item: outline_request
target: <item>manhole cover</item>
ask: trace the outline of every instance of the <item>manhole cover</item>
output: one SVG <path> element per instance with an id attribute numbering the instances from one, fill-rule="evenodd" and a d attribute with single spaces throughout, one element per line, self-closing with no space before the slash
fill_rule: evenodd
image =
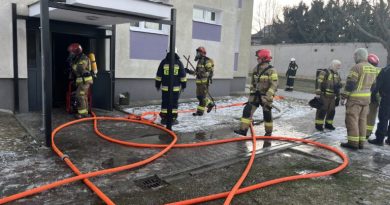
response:
<path id="1" fill-rule="evenodd" d="M 139 187 L 146 190 L 151 189 L 158 189 L 164 186 L 168 185 L 168 183 L 161 179 L 156 175 L 148 177 L 141 179 L 135 180 L 134 183 Z"/>

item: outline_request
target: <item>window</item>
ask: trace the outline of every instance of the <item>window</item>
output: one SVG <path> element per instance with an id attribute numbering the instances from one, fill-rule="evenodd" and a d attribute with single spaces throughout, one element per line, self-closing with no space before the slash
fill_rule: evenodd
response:
<path id="1" fill-rule="evenodd" d="M 215 11 L 199 8 L 194 8 L 193 11 L 193 20 L 203 22 L 217 24 L 217 19 L 218 13 Z"/>
<path id="2" fill-rule="evenodd" d="M 160 23 L 148 22 L 142 21 L 132 22 L 130 24 L 130 30 L 137 31 L 152 33 L 163 34 L 168 34 L 169 30 L 169 27 Z"/>

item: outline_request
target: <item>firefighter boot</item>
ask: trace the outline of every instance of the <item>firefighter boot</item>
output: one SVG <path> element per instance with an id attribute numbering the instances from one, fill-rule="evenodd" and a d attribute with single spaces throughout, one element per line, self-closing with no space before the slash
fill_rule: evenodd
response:
<path id="1" fill-rule="evenodd" d="M 270 140 L 264 140 L 263 147 L 263 148 L 270 147 L 272 145 Z M 266 132 L 264 136 L 272 136 L 272 133 L 268 132 Z"/>
<path id="2" fill-rule="evenodd" d="M 161 119 L 160 123 L 164 125 L 168 124 L 167 123 L 167 122 L 166 118 L 161 118 Z"/>
<path id="3" fill-rule="evenodd" d="M 315 127 L 316 130 L 320 131 L 324 131 L 323 125 L 316 124 Z"/>
<path id="4" fill-rule="evenodd" d="M 326 123 L 325 125 L 325 129 L 331 130 L 335 130 L 336 128 L 331 124 Z"/>
<path id="5" fill-rule="evenodd" d="M 373 144 L 379 146 L 383 146 L 384 145 L 383 140 L 381 141 L 377 139 L 372 139 L 371 141 L 369 138 L 368 142 L 371 144 Z"/>
<path id="6" fill-rule="evenodd" d="M 339 144 L 342 146 L 340 147 L 348 148 L 353 150 L 357 150 L 359 147 L 359 145 L 355 145 L 348 142 L 347 143 L 343 143 Z"/>
<path id="7" fill-rule="evenodd" d="M 214 103 L 210 103 L 207 107 L 207 113 L 210 113 L 215 106 L 215 104 Z"/>
<path id="8" fill-rule="evenodd" d="M 194 116 L 202 116 L 203 114 L 203 112 L 198 111 L 194 113 L 191 114 Z"/>
<path id="9" fill-rule="evenodd" d="M 234 134 L 235 133 L 239 135 L 246 136 L 247 135 L 247 131 L 249 130 L 245 130 L 238 129 L 234 130 Z"/>
<path id="10" fill-rule="evenodd" d="M 385 139 L 385 143 L 388 145 L 390 145 L 390 141 L 389 136 L 386 141 Z"/>

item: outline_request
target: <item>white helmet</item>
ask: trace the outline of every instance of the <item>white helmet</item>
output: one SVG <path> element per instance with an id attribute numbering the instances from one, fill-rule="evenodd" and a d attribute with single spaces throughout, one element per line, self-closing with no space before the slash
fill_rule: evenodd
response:
<path id="1" fill-rule="evenodd" d="M 291 61 L 295 61 L 295 58 L 291 58 L 290 62 Z"/>

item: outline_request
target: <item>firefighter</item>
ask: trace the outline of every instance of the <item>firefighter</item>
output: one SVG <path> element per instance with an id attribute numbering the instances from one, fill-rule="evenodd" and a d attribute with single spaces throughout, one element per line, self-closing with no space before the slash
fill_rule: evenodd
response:
<path id="1" fill-rule="evenodd" d="M 342 147 L 350 148 L 355 150 L 363 148 L 366 138 L 366 133 L 367 117 L 369 110 L 369 106 L 371 93 L 370 89 L 375 80 L 377 73 L 377 69 L 373 66 L 367 62 L 368 56 L 368 51 L 364 48 L 357 48 L 354 53 L 354 60 L 356 64 L 351 69 L 347 78 L 346 84 L 343 91 L 341 95 L 342 99 L 341 104 L 346 106 L 346 115 L 345 122 L 347 130 L 348 142 L 344 143 L 340 143 Z"/>
<path id="2" fill-rule="evenodd" d="M 155 80 L 155 86 L 158 91 L 161 89 L 162 91 L 162 101 L 160 114 L 161 120 L 161 124 L 167 124 L 167 117 L 168 109 L 167 111 L 169 100 L 169 92 L 168 86 L 170 81 L 169 72 L 170 57 L 170 53 L 167 53 L 166 57 L 162 60 L 158 68 Z M 187 81 L 185 69 L 180 59 L 175 48 L 175 57 L 173 77 L 173 97 L 172 111 L 173 115 L 172 124 L 176 124 L 178 123 L 177 119 L 178 115 L 178 102 L 181 91 L 185 89 Z"/>
<path id="3" fill-rule="evenodd" d="M 379 108 L 379 115 L 378 113 L 379 122 L 377 125 L 377 129 L 375 133 L 376 138 L 372 140 L 368 140 L 369 143 L 381 146 L 383 146 L 385 137 L 387 136 L 386 144 L 390 145 L 390 126 L 389 122 L 390 118 L 390 80 L 389 82 L 390 76 L 390 65 L 382 69 L 376 80 L 376 85 L 373 90 L 372 95 L 375 99 L 378 92 L 381 98 Z"/>
<path id="4" fill-rule="evenodd" d="M 368 139 L 371 135 L 375 125 L 376 119 L 378 112 L 378 110 L 380 99 L 379 93 L 376 94 L 378 95 L 372 95 L 371 101 L 369 105 L 369 113 L 367 117 L 367 123 L 366 138 Z M 379 63 L 379 58 L 374 54 L 369 54 L 368 57 L 368 61 L 369 63 L 377 68 L 377 74 L 379 74 L 380 70 L 380 69 L 381 68 L 377 67 Z M 376 85 L 376 83 L 374 83 L 371 89 L 372 90 L 374 90 Z"/>
<path id="5" fill-rule="evenodd" d="M 74 117 L 78 119 L 88 117 L 89 111 L 88 104 L 89 106 L 88 99 L 88 95 L 90 87 L 93 83 L 93 78 L 91 72 L 91 63 L 89 58 L 82 52 L 83 50 L 80 44 L 76 43 L 71 43 L 68 48 L 69 55 L 68 59 L 70 64 L 75 81 L 76 89 L 77 108 L 77 112 Z"/>
<path id="6" fill-rule="evenodd" d="M 252 122 L 252 118 L 254 113 L 259 106 L 261 106 L 263 110 L 264 121 L 265 131 L 265 136 L 271 136 L 273 130 L 272 107 L 273 98 L 277 90 L 278 82 L 278 76 L 276 70 L 270 63 L 272 58 L 270 50 L 264 49 L 256 51 L 256 53 L 258 64 L 253 70 L 251 80 L 250 94 L 247 102 L 243 110 L 243 112 L 240 125 L 240 129 L 234 130 L 235 133 L 241 135 L 246 136 L 250 125 Z"/>
<path id="7" fill-rule="evenodd" d="M 296 62 L 295 58 L 291 58 L 286 75 L 287 80 L 286 85 L 285 91 L 293 91 L 294 83 L 298 66 L 296 63 Z"/>
<path id="8" fill-rule="evenodd" d="M 340 99 L 340 90 L 342 86 L 340 76 L 338 72 L 341 67 L 341 62 L 338 60 L 333 60 L 329 68 L 325 70 L 320 71 L 317 81 L 316 92 L 316 98 L 320 99 L 322 105 L 320 109 L 317 109 L 316 116 L 315 124 L 315 128 L 320 131 L 324 130 L 323 126 L 325 122 L 325 128 L 331 130 L 335 130 L 335 127 L 333 125 L 333 121 L 335 114 L 335 107 L 339 105 Z"/>
<path id="9" fill-rule="evenodd" d="M 203 47 L 198 47 L 196 50 L 196 54 L 195 61 L 198 61 L 195 71 L 185 68 L 186 72 L 192 75 L 196 75 L 196 96 L 199 102 L 196 113 L 193 113 L 193 116 L 202 116 L 207 106 L 207 114 L 211 111 L 216 104 L 208 98 L 207 95 L 210 95 L 208 90 L 211 83 L 212 85 L 212 80 L 214 67 L 214 63 L 212 59 L 206 56 L 206 49 Z"/>

